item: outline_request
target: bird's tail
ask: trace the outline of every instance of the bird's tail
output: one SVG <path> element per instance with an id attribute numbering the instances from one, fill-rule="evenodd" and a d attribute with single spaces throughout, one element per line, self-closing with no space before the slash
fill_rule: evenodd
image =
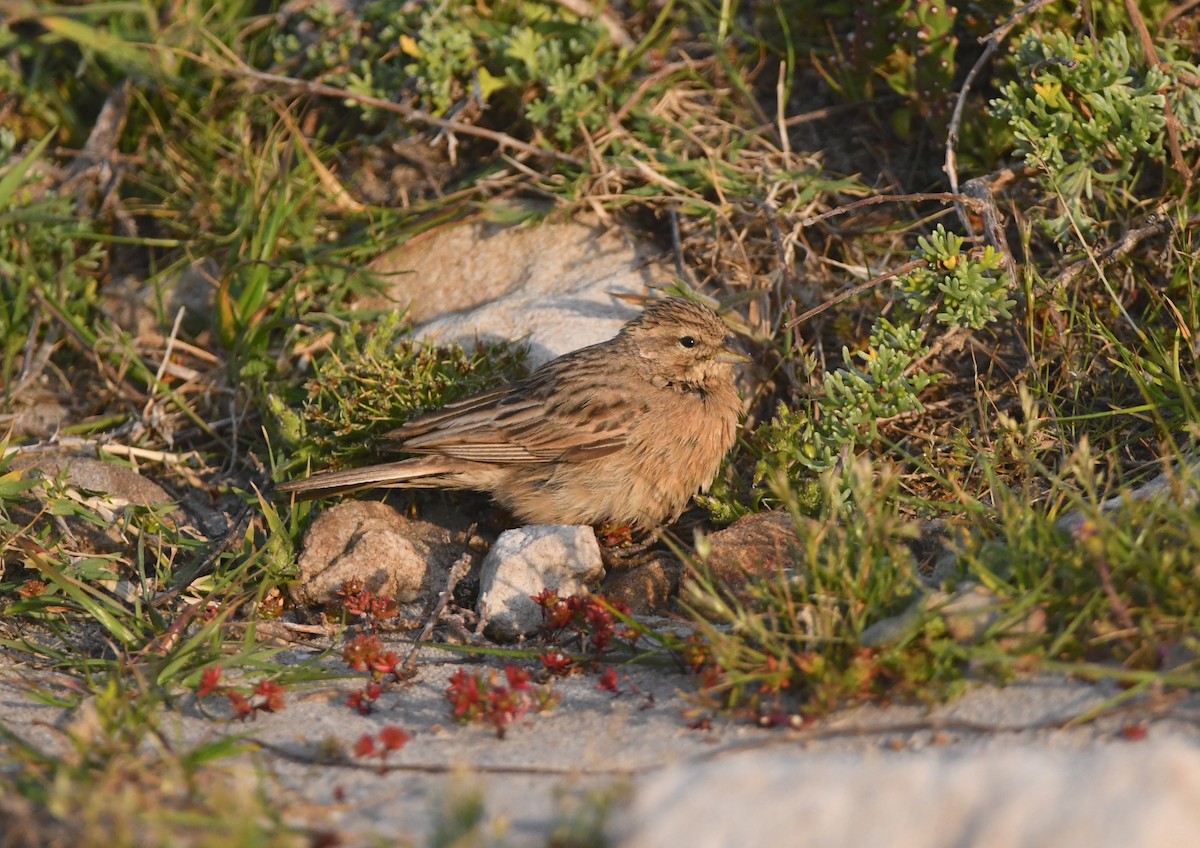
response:
<path id="1" fill-rule="evenodd" d="M 317 473 L 305 479 L 289 481 L 276 486 L 277 491 L 294 494 L 301 500 L 328 497 L 375 488 L 419 488 L 444 486 L 448 483 L 442 476 L 448 469 L 444 461 L 436 458 L 419 457 L 394 462 L 338 471 Z"/>

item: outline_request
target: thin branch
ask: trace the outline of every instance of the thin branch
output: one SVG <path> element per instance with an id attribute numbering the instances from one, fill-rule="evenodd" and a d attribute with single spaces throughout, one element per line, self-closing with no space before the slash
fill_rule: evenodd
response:
<path id="1" fill-rule="evenodd" d="M 959 138 L 959 129 L 968 93 L 975 78 L 997 49 L 999 41 L 989 40 L 983 52 L 969 71 L 958 94 L 947 134 L 945 159 L 943 169 L 949 180 L 951 192 L 959 192 L 957 172 L 956 148 Z M 959 215 L 966 230 L 970 233 L 970 225 L 963 208 L 959 207 Z"/>
<path id="2" fill-rule="evenodd" d="M 886 280 L 927 264 L 926 259 L 913 260 L 882 275 L 878 276 L 842 293 L 831 299 L 801 314 L 784 325 L 784 329 L 789 329 L 844 301 L 872 288 Z"/>
<path id="3" fill-rule="evenodd" d="M 19 396 L 26 387 L 38 380 L 48 364 L 59 340 L 59 324 L 50 323 L 40 345 L 38 343 L 38 333 L 45 319 L 40 304 L 34 306 L 33 317 L 23 350 L 21 370 L 13 384 L 5 388 L 7 397 L 13 399 Z"/>
<path id="4" fill-rule="evenodd" d="M 1074 283 L 1081 275 L 1091 268 L 1101 269 L 1116 262 L 1130 253 L 1144 240 L 1171 231 L 1174 227 L 1174 221 L 1170 215 L 1160 213 L 1151 217 L 1146 226 L 1129 230 L 1122 238 L 1094 256 L 1090 255 L 1071 264 L 1050 282 L 1050 290 L 1056 290 Z M 1184 224 L 1186 229 L 1200 225 L 1200 214 L 1186 220 Z"/>
<path id="5" fill-rule="evenodd" d="M 1200 0 L 1186 0 L 1186 2 L 1179 3 L 1166 13 L 1159 22 L 1158 29 L 1160 33 L 1175 20 L 1191 12 L 1196 6 L 1200 5 Z"/>
<path id="6" fill-rule="evenodd" d="M 158 386 L 164 385 L 163 380 L 171 358 L 174 346 L 185 312 L 185 307 L 181 306 L 178 310 L 165 346 L 165 350 L 155 376 L 154 382 L 149 389 L 141 417 L 148 428 L 158 429 L 151 421 L 151 413 L 155 404 L 155 391 Z M 159 432 L 169 444 L 171 440 L 169 435 Z"/>
<path id="7" fill-rule="evenodd" d="M 613 115 L 609 123 L 610 127 L 619 127 L 631 111 L 646 95 L 656 85 L 666 78 L 681 70 L 686 70 L 693 67 L 686 62 L 675 62 L 664 65 L 646 77 L 642 81 L 634 92 L 626 98 L 619 108 Z"/>
<path id="8" fill-rule="evenodd" d="M 947 134 L 945 162 L 943 168 L 949 179 L 951 190 L 955 192 L 959 190 L 957 172 L 956 147 L 959 137 L 959 128 L 968 93 L 975 78 L 996 51 L 1001 43 L 1021 19 L 1048 4 L 1051 0 L 1034 0 L 1013 13 L 1002 25 L 978 41 L 986 47 L 968 73 L 958 94 Z M 967 232 L 971 234 L 971 227 L 963 208 L 958 206 L 958 214 Z"/>
<path id="9" fill-rule="evenodd" d="M 1121 624 L 1127 629 L 1137 633 L 1139 629 L 1132 616 L 1128 606 L 1120 596 L 1115 586 L 1110 568 L 1105 557 L 1101 555 L 1096 562 L 1096 567 L 1103 591 L 1108 599 L 1114 615 Z"/>
<path id="10" fill-rule="evenodd" d="M 399 115 L 406 120 L 454 133 L 481 138 L 492 142 L 502 149 L 516 150 L 541 158 L 546 158 L 578 166 L 585 165 L 584 161 L 577 157 L 532 145 L 507 134 L 461 122 L 437 117 L 411 106 L 358 93 L 326 84 L 256 70 L 250 67 L 234 54 L 225 53 L 237 67 L 218 66 L 211 58 L 178 49 L 179 54 L 205 66 L 220 75 L 248 79 L 266 85 L 294 92 L 355 102 L 362 105 Z"/>
<path id="11" fill-rule="evenodd" d="M 294 117 L 287 108 L 277 104 L 276 111 L 282 122 L 286 124 L 289 132 L 315 172 L 319 182 L 333 201 L 333 207 L 340 212 L 360 213 L 366 209 L 364 205 L 353 198 L 344 186 L 320 159 Z"/>
<path id="12" fill-rule="evenodd" d="M 420 633 L 415 640 L 409 653 L 396 673 L 398 678 L 409 678 L 416 674 L 417 657 L 420 646 L 432 637 L 433 631 L 447 605 L 451 599 L 458 584 L 467 574 L 474 559 L 472 552 L 468 549 L 454 562 L 449 571 L 445 588 L 439 595 Z M 468 542 L 474 536 L 476 525 L 472 524 L 466 535 Z"/>
<path id="13" fill-rule="evenodd" d="M 983 220 L 984 231 L 987 242 L 998 251 L 1009 275 L 1011 284 L 1016 285 L 1020 279 L 1015 261 L 1010 251 L 1001 218 L 993 196 L 992 185 L 988 178 L 974 178 L 964 183 L 962 194 L 975 200 Z"/>
<path id="14" fill-rule="evenodd" d="M 78 453 L 88 453 L 101 457 L 105 454 L 144 461 L 155 462 L 170 466 L 202 465 L 202 455 L 196 451 L 190 451 L 182 454 L 148 449 L 74 436 L 59 436 L 51 442 L 28 445 L 15 445 L 4 448 L 0 453 L 0 457 L 6 458 L 13 455 L 56 452 L 65 449 Z"/>
<path id="15" fill-rule="evenodd" d="M 970 207 L 975 211 L 982 211 L 978 200 L 958 193 L 938 192 L 896 195 L 878 195 L 851 202 L 811 217 L 803 219 L 799 222 L 800 226 L 806 228 L 825 220 L 851 212 L 864 207 L 885 203 L 932 202 L 951 203 L 960 203 Z"/>
<path id="16" fill-rule="evenodd" d="M 784 154 L 790 156 L 792 152 L 786 121 L 786 107 L 785 96 L 786 88 L 787 61 L 780 63 L 776 87 L 777 118 L 780 147 Z"/>
<path id="17" fill-rule="evenodd" d="M 1179 139 L 1179 122 L 1172 109 L 1169 98 L 1164 90 L 1159 91 L 1164 96 L 1163 107 L 1169 148 L 1175 170 L 1179 173 L 1186 185 L 1190 187 L 1193 177 L 1192 170 L 1184 159 Z M 1138 7 L 1136 0 L 1125 0 L 1126 9 L 1132 24 L 1141 44 L 1145 60 L 1166 74 L 1166 64 L 1161 58 Z"/>

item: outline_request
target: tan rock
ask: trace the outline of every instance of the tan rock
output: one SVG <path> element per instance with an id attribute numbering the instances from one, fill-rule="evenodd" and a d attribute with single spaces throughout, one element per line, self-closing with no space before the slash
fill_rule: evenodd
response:
<path id="1" fill-rule="evenodd" d="M 724 586 L 735 587 L 741 585 L 750 576 L 769 574 L 792 561 L 798 541 L 794 519 L 786 512 L 766 512 L 746 516 L 728 527 L 709 536 L 700 546 L 709 548 L 703 562 L 711 572 Z"/>
<path id="2" fill-rule="evenodd" d="M 301 576 L 291 589 L 294 600 L 303 604 L 326 604 L 334 600 L 340 588 L 349 581 L 357 581 L 367 591 L 395 599 L 399 603 L 424 602 L 443 586 L 450 566 L 461 552 L 462 545 L 455 542 L 448 530 L 426 522 L 410 519 L 388 504 L 372 501 L 348 501 L 325 511 L 313 522 L 305 536 L 303 549 L 298 562 Z"/>
<path id="3" fill-rule="evenodd" d="M 24 452 L 12 457 L 11 468 L 26 477 L 42 477 L 52 480 L 62 479 L 71 495 L 81 501 L 100 522 L 74 514 L 60 515 L 62 524 L 70 534 L 73 551 L 78 554 L 127 552 L 132 542 L 126 534 L 122 514 L 130 507 L 158 507 L 162 520 L 173 523 L 181 520 L 171 495 L 160 486 L 127 466 L 56 450 Z M 32 501 L 27 503 L 15 502 L 9 505 L 13 520 L 23 524 L 45 521 L 44 506 Z M 37 488 L 30 491 L 31 497 L 49 500 L 49 493 Z"/>
<path id="4" fill-rule="evenodd" d="M 676 558 L 668 554 L 663 554 L 648 562 L 628 570 L 616 571 L 609 575 L 602 588 L 603 595 L 611 601 L 625 604 L 633 615 L 645 615 L 661 611 L 677 596 L 683 571 L 683 564 Z"/>

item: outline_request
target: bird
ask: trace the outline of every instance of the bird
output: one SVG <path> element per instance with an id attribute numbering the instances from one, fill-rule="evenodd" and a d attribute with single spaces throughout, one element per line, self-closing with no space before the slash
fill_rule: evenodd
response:
<path id="1" fill-rule="evenodd" d="M 712 308 L 691 300 L 669 297 L 653 301 L 611 339 L 560 356 L 541 366 L 523 380 L 485 391 L 408 421 L 385 437 L 399 450 L 417 456 L 348 470 L 329 471 L 276 486 L 303 499 L 334 496 L 374 488 L 441 488 L 483 491 L 525 524 L 563 524 L 651 531 L 678 518 L 695 493 L 707 491 L 736 438 L 742 404 L 735 382 L 735 364 L 751 361 L 734 349 L 728 327 Z"/>

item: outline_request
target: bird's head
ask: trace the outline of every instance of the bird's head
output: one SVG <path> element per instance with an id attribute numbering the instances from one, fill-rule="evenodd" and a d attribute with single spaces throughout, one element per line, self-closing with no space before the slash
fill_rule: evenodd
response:
<path id="1" fill-rule="evenodd" d="M 731 384 L 734 364 L 750 361 L 730 346 L 732 338 L 729 329 L 716 313 L 702 304 L 675 298 L 669 298 L 652 303 L 639 318 L 626 325 L 621 334 L 623 343 L 629 345 L 639 358 L 638 362 L 645 366 L 645 373 L 655 383 L 704 390 L 718 383 Z"/>

